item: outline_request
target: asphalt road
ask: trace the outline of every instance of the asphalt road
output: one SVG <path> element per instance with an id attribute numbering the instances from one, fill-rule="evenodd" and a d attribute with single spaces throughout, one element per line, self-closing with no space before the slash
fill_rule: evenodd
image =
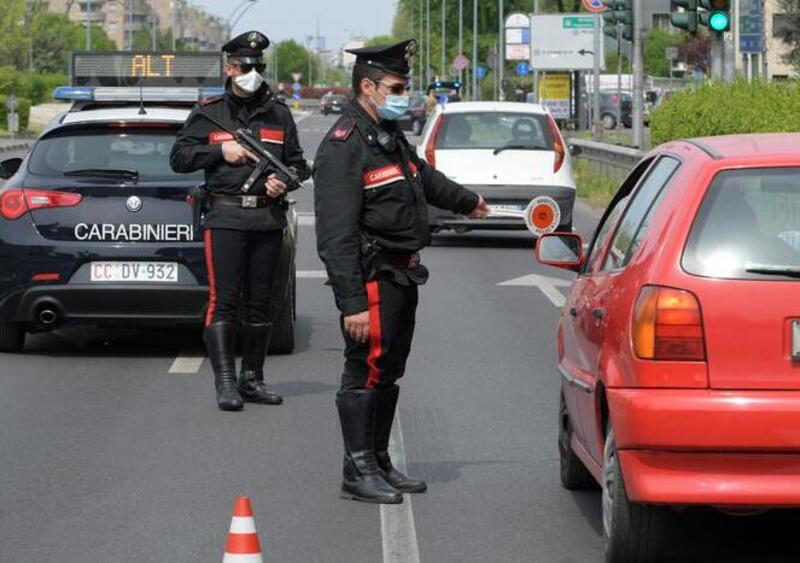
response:
<path id="1" fill-rule="evenodd" d="M 341 343 L 331 291 L 313 274 L 323 269 L 316 255 L 311 215 L 313 194 L 310 189 L 297 194 L 302 220 L 298 269 L 308 274 L 298 281 L 298 348 L 295 354 L 268 359 L 268 378 L 287 401 L 280 407 L 249 405 L 243 413 L 222 413 L 215 408 L 210 365 L 204 360 L 199 332 L 70 329 L 31 338 L 23 354 L 0 356 L 0 562 L 220 561 L 235 496 L 250 495 L 266 557 L 275 561 L 376 562 L 393 553 L 386 561 L 486 562 L 499 561 L 588 562 L 601 560 L 600 493 L 570 493 L 559 486 L 556 438 L 558 378 L 554 362 L 554 330 L 560 310 L 538 287 L 497 285 L 531 273 L 566 279 L 570 276 L 534 264 L 531 241 L 525 234 L 441 236 L 422 254 L 433 275 L 422 293 L 415 344 L 400 398 L 401 441 L 396 435 L 395 447 L 402 447 L 409 471 L 430 481 L 430 490 L 397 510 L 339 500 L 341 442 L 334 402 L 341 366 Z M 726 561 L 797 560 L 796 512 L 753 518 L 728 518 L 712 513 L 688 514 L 675 544 L 679 560 Z M 312 115 L 298 123 L 309 159 L 335 118 Z M 581 205 L 576 213 L 576 229 L 590 233 L 596 217 Z"/>

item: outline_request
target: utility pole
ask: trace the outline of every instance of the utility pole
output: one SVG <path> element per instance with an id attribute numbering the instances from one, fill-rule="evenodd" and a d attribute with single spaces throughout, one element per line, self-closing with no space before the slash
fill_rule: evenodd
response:
<path id="1" fill-rule="evenodd" d="M 442 0 L 442 10 L 441 33 L 441 66 L 440 70 L 441 78 L 444 79 L 445 75 L 445 69 L 447 68 L 446 55 L 446 0 Z"/>
<path id="2" fill-rule="evenodd" d="M 176 37 L 177 33 L 176 29 L 176 8 L 179 0 L 173 0 L 171 3 L 171 29 L 172 51 L 176 51 Z"/>
<path id="3" fill-rule="evenodd" d="M 640 148 L 643 147 L 643 38 L 642 28 L 643 8 L 641 1 L 634 0 L 633 5 L 633 112 L 632 120 L 633 122 L 633 145 Z"/>
<path id="4" fill-rule="evenodd" d="M 601 46 L 601 34 L 602 18 L 600 13 L 595 13 L 594 18 L 594 30 L 593 39 L 594 43 L 593 50 L 593 96 L 592 129 L 595 140 L 600 140 L 602 136 L 600 117 L 600 86 Z"/>
<path id="5" fill-rule="evenodd" d="M 539 69 L 533 69 L 533 83 L 534 99 L 538 104 L 539 100 Z M 539 0 L 534 0 L 533 7 L 533 15 L 537 15 L 539 11 Z M 533 40 L 533 18 L 531 18 L 531 27 L 530 25 L 531 40 Z"/>
<path id="6" fill-rule="evenodd" d="M 477 41 L 478 31 L 478 0 L 473 0 L 473 26 L 472 49 L 472 100 L 477 102 L 478 98 L 477 91 L 478 93 L 477 81 L 478 55 Z"/>
<path id="7" fill-rule="evenodd" d="M 459 0 L 459 33 L 458 54 L 463 54 L 463 0 Z M 463 87 L 464 76 L 463 70 L 459 70 L 459 82 L 461 82 Z"/>
<path id="8" fill-rule="evenodd" d="M 420 53 L 419 62 L 419 87 L 421 91 L 426 85 L 426 83 L 423 75 L 425 71 L 424 68 L 424 52 Z M 423 0 L 418 0 L 419 30 L 419 39 L 421 42 L 423 35 Z"/>
<path id="9" fill-rule="evenodd" d="M 503 0 L 499 0 L 498 7 L 499 13 L 498 17 L 499 23 L 498 52 L 497 60 L 498 68 L 497 77 L 498 75 L 498 86 L 499 90 L 497 99 L 500 101 L 505 101 L 505 94 L 503 86 L 504 78 L 505 55 L 504 38 L 504 4 Z"/>
<path id="10" fill-rule="evenodd" d="M 150 8 L 151 14 L 151 42 L 152 50 L 154 53 L 157 49 L 157 39 L 156 16 L 155 9 L 151 2 Z"/>
<path id="11" fill-rule="evenodd" d="M 622 45 L 624 24 L 618 22 L 616 23 L 617 37 L 617 99 L 617 126 L 619 129 L 622 125 Z M 672 73 L 672 62 L 670 62 L 670 73 Z M 672 85 L 670 82 L 670 90 L 672 90 Z"/>
<path id="12" fill-rule="evenodd" d="M 86 13 L 86 50 L 91 52 L 91 20 L 92 4 L 91 0 L 87 0 Z"/>
<path id="13" fill-rule="evenodd" d="M 128 0 L 129 13 L 128 14 L 128 50 L 133 51 L 133 4 L 134 0 Z"/>
<path id="14" fill-rule="evenodd" d="M 430 0 L 426 0 L 426 48 L 425 75 L 426 83 L 430 81 L 430 74 L 429 76 L 430 66 L 431 45 L 430 38 L 431 40 L 430 31 Z"/>

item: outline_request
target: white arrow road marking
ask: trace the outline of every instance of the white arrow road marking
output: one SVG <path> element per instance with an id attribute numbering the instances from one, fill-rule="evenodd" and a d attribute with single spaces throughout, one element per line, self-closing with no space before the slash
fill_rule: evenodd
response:
<path id="1" fill-rule="evenodd" d="M 571 281 L 558 278 L 549 277 L 536 274 L 530 274 L 499 283 L 498 286 L 526 287 L 533 286 L 538 287 L 547 298 L 558 308 L 562 308 L 566 301 L 566 297 L 555 287 L 569 287 L 572 283 Z"/>
<path id="2" fill-rule="evenodd" d="M 383 563 L 419 563 L 420 559 L 412 503 L 412 495 L 405 493 L 402 505 L 380 505 L 381 528 L 383 548 Z M 402 430 L 399 413 L 397 413 L 389 445 L 389 453 L 391 458 L 400 471 L 406 472 L 406 463 Z"/>
<path id="3" fill-rule="evenodd" d="M 314 213 L 308 212 L 297 212 L 298 224 L 301 226 L 315 226 L 315 217 Z"/>
<path id="4" fill-rule="evenodd" d="M 204 357 L 202 356 L 178 356 L 174 361 L 168 373 L 190 374 L 197 373 L 201 367 Z"/>
<path id="5" fill-rule="evenodd" d="M 322 270 L 298 270 L 296 273 L 296 277 L 299 279 L 327 279 L 327 275 L 326 271 Z"/>

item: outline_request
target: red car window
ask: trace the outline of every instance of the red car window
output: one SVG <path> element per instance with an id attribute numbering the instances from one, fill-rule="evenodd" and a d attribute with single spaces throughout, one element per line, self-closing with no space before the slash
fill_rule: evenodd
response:
<path id="1" fill-rule="evenodd" d="M 724 171 L 717 175 L 709 188 L 691 230 L 682 260 L 683 267 L 687 272 L 702 276 L 729 279 L 785 280 L 800 277 L 800 168 L 766 169 Z"/>
<path id="2" fill-rule="evenodd" d="M 680 161 L 671 157 L 661 157 L 649 171 L 647 177 L 636 192 L 634 197 L 622 220 L 607 254 L 603 270 L 610 271 L 624 268 L 643 241 L 653 215 L 659 203 L 667 191 L 666 187 L 680 165 Z"/>

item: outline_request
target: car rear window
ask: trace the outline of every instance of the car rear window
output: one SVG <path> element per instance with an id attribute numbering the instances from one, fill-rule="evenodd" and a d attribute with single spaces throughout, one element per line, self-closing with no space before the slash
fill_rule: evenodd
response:
<path id="1" fill-rule="evenodd" d="M 152 128 L 119 128 L 97 127 L 88 129 L 74 130 L 67 129 L 44 138 L 37 143 L 31 155 L 29 169 L 32 174 L 51 176 L 61 176 L 70 171 L 93 169 L 126 169 L 138 171 L 140 181 L 159 181 L 192 179 L 202 181 L 202 171 L 191 174 L 177 174 L 170 169 L 169 156 L 176 137 L 177 129 L 171 128 L 156 129 Z"/>
<path id="2" fill-rule="evenodd" d="M 682 259 L 683 268 L 690 273 L 702 276 L 729 279 L 785 279 L 800 276 L 800 168 L 783 168 L 779 169 L 739 170 L 725 171 L 717 175 L 709 189 L 693 225 Z"/>
<path id="3" fill-rule="evenodd" d="M 511 145 L 529 146 L 546 150 L 553 150 L 554 139 L 545 115 L 525 113 L 493 112 L 476 112 L 445 114 L 442 129 L 438 137 L 436 149 L 494 149 Z"/>

